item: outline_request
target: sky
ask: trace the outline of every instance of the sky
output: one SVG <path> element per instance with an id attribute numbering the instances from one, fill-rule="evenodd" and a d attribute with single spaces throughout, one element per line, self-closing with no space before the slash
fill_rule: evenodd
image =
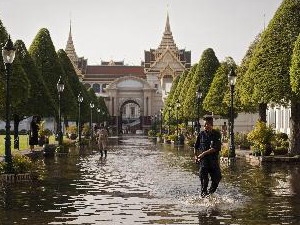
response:
<path id="1" fill-rule="evenodd" d="M 191 51 L 192 59 L 192 64 L 198 62 L 204 50 L 211 47 L 220 61 L 223 61 L 229 55 L 239 64 L 244 56 L 250 44 L 254 39 L 267 25 L 283 0 L 83 0 L 0 0 L 0 19 L 10 35 L 13 41 L 20 39 L 29 47 L 38 32 L 42 28 L 48 28 L 56 50 L 65 49 L 69 33 L 70 21 L 72 25 L 72 36 L 77 55 L 88 59 L 88 65 L 97 65 L 104 61 L 123 61 L 128 65 L 139 65 L 144 59 L 144 51 L 157 48 L 161 41 L 166 22 L 167 12 L 169 15 L 170 25 L 174 40 L 178 48 Z"/>

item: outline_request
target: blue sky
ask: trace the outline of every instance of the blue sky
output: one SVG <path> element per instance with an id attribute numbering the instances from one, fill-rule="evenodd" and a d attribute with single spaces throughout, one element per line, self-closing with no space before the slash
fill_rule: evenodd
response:
<path id="1" fill-rule="evenodd" d="M 70 20 L 71 18 L 73 39 L 76 50 L 78 56 L 83 56 L 88 59 L 88 64 L 100 64 L 101 60 L 107 61 L 112 60 L 124 60 L 127 65 L 139 65 L 144 56 L 144 50 L 154 49 L 158 47 L 165 27 L 167 11 L 169 13 L 171 29 L 175 42 L 179 48 L 183 48 L 192 52 L 192 63 L 197 62 L 205 49 L 213 48 L 220 62 L 227 56 L 231 56 L 239 64 L 248 47 L 255 37 L 270 21 L 282 0 L 177 0 L 57 0 L 0 0 L 0 18 L 13 40 L 22 39 L 28 48 L 40 28 L 48 28 L 56 50 L 65 48 L 68 36 Z"/>

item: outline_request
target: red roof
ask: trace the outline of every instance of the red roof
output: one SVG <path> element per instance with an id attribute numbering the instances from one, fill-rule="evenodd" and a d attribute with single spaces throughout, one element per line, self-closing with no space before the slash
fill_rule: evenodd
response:
<path id="1" fill-rule="evenodd" d="M 144 74 L 144 67 L 142 66 L 106 66 L 96 65 L 90 66 L 88 65 L 87 67 L 86 74 L 103 74 L 122 75 L 139 75 L 143 76 Z"/>

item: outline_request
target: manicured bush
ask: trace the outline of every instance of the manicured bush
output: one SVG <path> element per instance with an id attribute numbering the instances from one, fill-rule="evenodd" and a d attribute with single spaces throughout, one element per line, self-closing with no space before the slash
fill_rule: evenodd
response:
<path id="1" fill-rule="evenodd" d="M 265 122 L 259 121 L 257 121 L 253 130 L 249 132 L 247 136 L 247 140 L 251 143 L 252 146 L 254 151 L 260 150 L 258 151 L 260 151 L 262 155 L 267 155 L 271 154 L 272 151 L 270 147 L 271 147 L 271 144 L 275 137 L 275 133 L 274 129 L 270 126 L 268 126 Z"/>

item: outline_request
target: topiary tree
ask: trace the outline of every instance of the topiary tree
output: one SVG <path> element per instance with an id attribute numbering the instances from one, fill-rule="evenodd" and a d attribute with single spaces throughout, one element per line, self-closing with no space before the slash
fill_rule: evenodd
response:
<path id="1" fill-rule="evenodd" d="M 300 141 L 299 143 L 300 135 L 300 116 L 299 112 L 300 108 L 300 35 L 298 35 L 293 51 L 290 70 L 290 80 L 292 92 L 291 109 L 291 120 L 290 118 L 291 126 L 290 138 L 291 142 L 290 149 L 292 154 L 299 154 L 300 152 Z M 299 149 L 299 151 L 295 150 Z"/>
<path id="2" fill-rule="evenodd" d="M 298 99 L 294 97 L 290 82 L 290 68 L 291 60 L 295 43 L 300 32 L 300 0 L 284 0 L 272 19 L 269 24 L 266 30 L 262 33 L 261 38 L 254 51 L 254 54 L 248 69 L 245 75 L 245 82 L 249 85 L 253 85 L 253 91 L 249 94 L 252 101 L 258 104 L 266 106 L 266 104 L 271 102 L 283 105 L 291 104 L 291 116 L 292 132 L 298 137 L 291 139 L 291 154 L 300 154 L 300 136 L 299 129 L 300 123 L 299 118 L 295 115 L 300 107 Z M 265 112 L 266 108 L 262 108 L 259 112 Z M 267 119 L 262 118 L 264 122 Z"/>
<path id="3" fill-rule="evenodd" d="M 202 102 L 206 95 L 212 82 L 215 73 L 220 64 L 217 58 L 213 49 L 209 48 L 203 52 L 198 64 L 197 68 L 194 74 L 193 73 L 192 81 L 188 87 L 187 86 L 188 90 L 184 99 L 183 110 L 185 117 L 190 118 L 197 118 L 197 107 L 196 92 L 199 86 L 201 88 L 202 98 L 199 104 L 199 110 L 201 115 L 208 113 L 202 109 Z"/>
<path id="4" fill-rule="evenodd" d="M 38 115 L 49 116 L 49 111 L 53 111 L 54 107 L 54 102 L 52 98 L 49 93 L 48 88 L 45 84 L 33 60 L 29 54 L 23 41 L 18 39 L 15 44 L 16 50 L 16 54 L 29 80 L 30 84 L 30 91 L 27 103 L 26 102 L 26 107 L 21 107 L 22 111 L 21 115 Z"/>
<path id="5" fill-rule="evenodd" d="M 214 76 L 214 78 L 211 84 L 208 92 L 203 102 L 203 106 L 205 110 L 212 112 L 226 118 L 228 118 L 228 111 L 230 104 L 230 94 L 228 82 L 228 74 L 231 68 L 236 68 L 236 67 L 235 63 L 231 57 L 228 57 L 223 63 L 222 61 Z M 234 103 L 235 103 L 236 106 L 236 100 Z"/>
<path id="6" fill-rule="evenodd" d="M 237 76 L 238 78 L 236 84 L 235 90 L 239 99 L 238 99 L 240 103 L 241 111 L 246 112 L 257 112 L 257 103 L 253 101 L 250 94 L 248 94 L 253 92 L 253 85 L 250 85 L 247 80 L 243 79 L 249 67 L 251 61 L 253 57 L 254 50 L 259 42 L 261 37 L 261 33 L 256 36 L 255 40 L 251 43 L 245 55 L 242 60 L 240 65 L 237 69 Z M 261 112 L 260 115 L 262 114 Z"/>
<path id="7" fill-rule="evenodd" d="M 44 81 L 48 88 L 49 94 L 53 97 L 54 103 L 54 108 L 48 113 L 52 116 L 56 116 L 57 118 L 58 112 L 58 96 L 57 89 L 56 85 L 58 81 L 60 76 L 64 73 L 55 51 L 55 48 L 52 42 L 49 31 L 45 28 L 41 28 L 38 32 L 29 48 L 29 53 L 33 59 Z"/>

